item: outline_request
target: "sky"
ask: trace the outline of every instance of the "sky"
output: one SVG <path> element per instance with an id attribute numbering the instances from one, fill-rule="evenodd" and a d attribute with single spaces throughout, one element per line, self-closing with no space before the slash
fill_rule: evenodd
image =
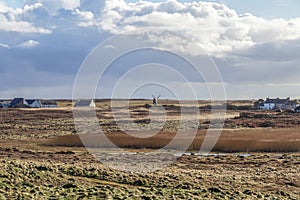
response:
<path id="1" fill-rule="evenodd" d="M 147 50 L 121 57 L 113 62 L 100 81 L 96 93 L 97 98 L 109 98 L 117 83 L 122 83 L 117 90 L 122 92 L 115 96 L 122 98 L 130 95 L 137 98 L 151 98 L 151 94 L 161 94 L 163 98 L 176 98 L 174 92 L 186 99 L 191 98 L 186 89 L 187 82 L 195 88 L 198 99 L 209 99 L 210 95 L 206 85 L 225 85 L 227 99 L 247 99 L 273 97 L 285 97 L 300 98 L 300 55 L 300 2 L 296 0 L 242 0 L 198 1 L 154 0 L 150 1 L 98 0 L 14 0 L 8 1 L 0 0 L 0 99 L 19 97 L 32 98 L 71 98 L 77 76 L 81 66 L 86 58 L 97 45 L 113 36 L 131 35 L 128 31 L 145 30 L 150 27 L 165 30 L 160 32 L 143 34 L 145 40 L 170 51 L 188 57 L 193 60 L 206 62 L 208 58 L 216 65 L 222 80 L 214 80 L 209 77 L 195 77 L 190 65 L 182 60 L 177 60 L 160 51 Z M 176 69 L 186 77 L 185 83 L 182 78 L 175 79 L 166 68 L 150 65 L 137 69 L 136 74 L 125 75 L 135 66 L 155 62 L 163 65 L 167 65 Z M 162 80 L 161 84 L 139 88 L 139 84 L 146 80 L 157 83 Z M 206 65 L 201 69 L 205 72 L 213 72 L 212 66 Z M 118 45 L 126 46 L 131 44 L 121 42 L 108 48 L 119 48 Z M 138 88 L 135 92 L 125 90 L 134 85 Z M 179 34 L 170 36 L 166 29 Z M 223 98 L 223 96 L 216 93 L 216 97 Z M 159 86 L 164 84 L 171 88 Z"/>
<path id="2" fill-rule="evenodd" d="M 211 0 L 206 2 L 215 2 L 224 4 L 233 9 L 238 13 L 242 14 L 243 13 L 251 13 L 254 15 L 269 18 L 279 18 L 277 17 L 289 19 L 290 18 L 295 18 L 299 17 L 300 2 L 297 0 Z M 180 0 L 180 2 L 193 2 L 193 0 Z M 136 2 L 139 0 L 129 0 L 126 2 Z M 152 2 L 161 2 L 161 0 L 152 0 Z"/>

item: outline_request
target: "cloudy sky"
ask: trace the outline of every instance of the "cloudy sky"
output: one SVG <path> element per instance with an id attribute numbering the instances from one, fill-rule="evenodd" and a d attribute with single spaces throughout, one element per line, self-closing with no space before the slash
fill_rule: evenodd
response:
<path id="1" fill-rule="evenodd" d="M 150 35 L 146 38 L 161 45 L 166 45 L 171 52 L 187 54 L 195 59 L 203 58 L 202 50 L 209 56 L 216 65 L 221 74 L 228 99 L 241 99 L 275 97 L 300 97 L 300 2 L 296 0 L 222 0 L 218 1 L 164 0 L 141 1 L 129 0 L 14 0 L 7 1 L 0 0 L 0 99 L 17 97 L 22 96 L 28 98 L 71 98 L 76 75 L 83 61 L 98 44 L 111 36 L 125 34 L 131 31 L 153 27 L 166 29 L 179 33 L 176 40 L 167 40 L 166 32 L 162 32 L 154 37 Z M 186 63 L 180 61 L 176 62 L 170 58 L 170 62 L 164 61 L 169 57 L 151 51 L 147 51 L 136 55 L 131 54 L 127 57 L 121 58 L 110 68 L 104 78 L 104 84 L 98 86 L 97 98 L 108 97 L 116 81 L 133 65 L 145 64 L 150 61 L 149 54 L 158 63 L 177 67 L 186 72 L 187 76 L 192 73 Z M 127 82 L 122 83 L 123 88 L 127 84 L 134 84 L 137 79 L 145 79 L 151 72 L 151 66 L 147 66 L 144 70 L 138 69 L 139 76 L 127 76 Z M 168 72 L 152 75 L 165 80 L 172 80 L 176 88 L 184 94 L 185 89 L 181 79 L 174 81 Z M 203 92 L 203 80 L 197 80 L 192 76 L 188 78 L 199 92 L 198 97 L 204 99 L 209 98 L 208 92 Z M 162 93 L 166 98 L 170 97 L 167 91 L 162 90 L 149 92 L 149 87 L 134 96 L 138 97 L 147 97 L 153 93 Z"/>

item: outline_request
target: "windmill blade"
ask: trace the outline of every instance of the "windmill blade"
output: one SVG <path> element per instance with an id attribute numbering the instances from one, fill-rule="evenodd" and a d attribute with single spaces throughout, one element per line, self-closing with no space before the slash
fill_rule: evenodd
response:
<path id="1" fill-rule="evenodd" d="M 157 99 L 160 98 L 161 95 L 160 94 L 157 98 Z"/>
<path id="2" fill-rule="evenodd" d="M 156 98 L 154 97 L 156 96 L 152 95 L 153 98 Z"/>

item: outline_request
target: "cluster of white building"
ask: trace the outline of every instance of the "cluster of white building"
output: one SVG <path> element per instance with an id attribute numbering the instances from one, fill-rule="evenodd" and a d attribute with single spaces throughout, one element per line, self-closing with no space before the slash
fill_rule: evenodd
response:
<path id="1" fill-rule="evenodd" d="M 266 110 L 282 109 L 287 110 L 293 110 L 298 111 L 300 108 L 298 103 L 297 100 L 291 100 L 289 96 L 288 98 L 284 99 L 276 98 L 277 99 L 272 99 L 268 98 L 265 100 L 260 100 L 259 104 L 258 105 L 259 109 Z"/>
<path id="2" fill-rule="evenodd" d="M 8 101 L 4 101 L 0 102 L 0 108 L 57 108 L 58 106 L 56 101 L 52 100 L 33 99 L 17 98 L 12 99 L 14 100 Z M 96 106 L 94 100 L 84 99 L 80 99 L 75 102 L 74 107 L 94 107 Z"/>
<path id="3" fill-rule="evenodd" d="M 9 102 L 5 101 L 1 103 L 0 104 L 0 108 L 57 108 L 57 102 L 52 100 L 31 99 L 18 98 L 14 98 L 13 100 Z"/>

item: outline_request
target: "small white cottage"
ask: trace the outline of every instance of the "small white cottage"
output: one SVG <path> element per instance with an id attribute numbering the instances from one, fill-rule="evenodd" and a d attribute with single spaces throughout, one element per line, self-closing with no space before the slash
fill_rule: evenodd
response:
<path id="1" fill-rule="evenodd" d="M 82 99 L 80 100 L 79 100 L 75 103 L 74 107 L 94 107 L 96 106 L 94 100 L 92 99 L 93 100 Z"/>
<path id="2" fill-rule="evenodd" d="M 38 99 L 33 99 L 27 100 L 26 98 L 25 102 L 25 106 L 26 105 L 31 108 L 41 108 L 42 106 L 41 101 Z"/>

